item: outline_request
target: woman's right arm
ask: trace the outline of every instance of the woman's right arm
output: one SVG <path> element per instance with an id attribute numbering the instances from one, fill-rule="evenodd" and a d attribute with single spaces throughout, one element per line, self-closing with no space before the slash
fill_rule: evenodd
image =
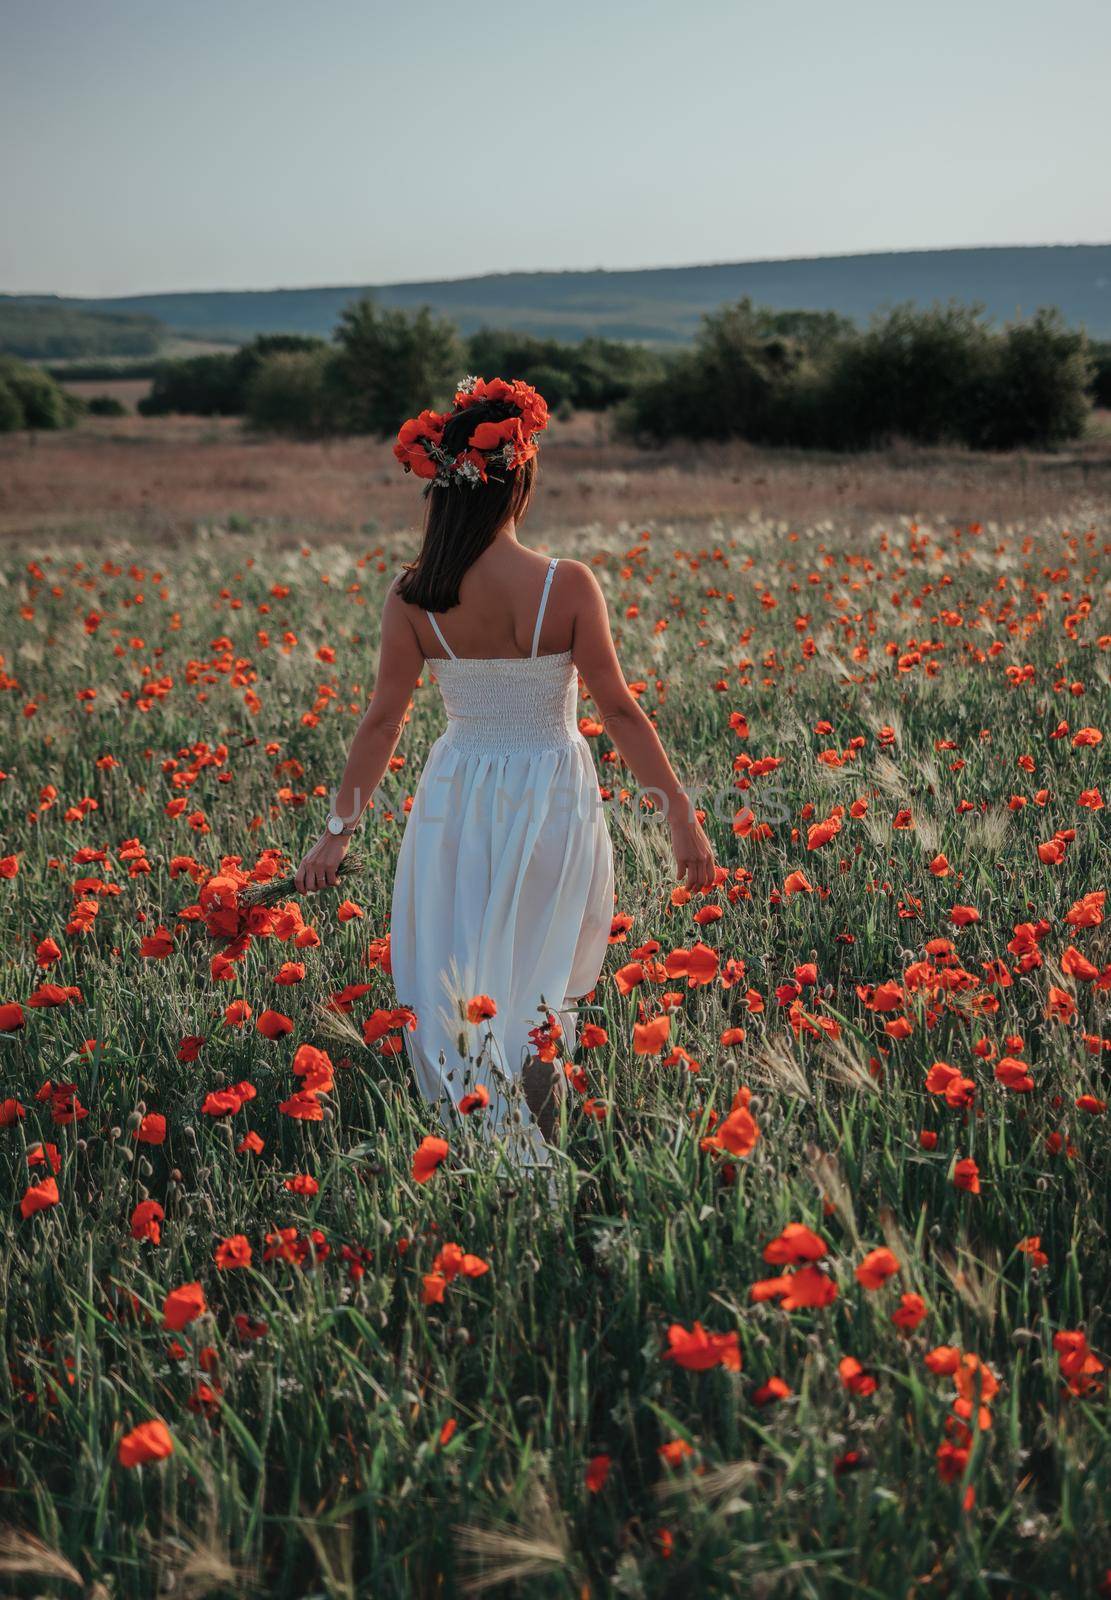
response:
<path id="1" fill-rule="evenodd" d="M 574 607 L 572 658 L 598 709 L 605 731 L 643 789 L 662 794 L 680 881 L 692 890 L 713 886 L 715 865 L 712 847 L 694 813 L 694 809 L 662 746 L 656 730 L 628 687 L 613 642 L 605 598 L 592 571 L 580 562 L 560 562 L 572 578 L 565 588 L 568 605 Z"/>
<path id="2" fill-rule="evenodd" d="M 348 824 L 348 832 L 334 837 L 326 829 L 304 857 L 294 878 L 298 892 L 310 893 L 336 884 L 339 866 L 349 847 L 351 836 L 386 771 L 401 734 L 409 702 L 424 661 L 421 645 L 407 618 L 405 605 L 392 584 L 383 607 L 378 670 L 371 701 L 352 739 L 335 801 L 335 813 Z"/>

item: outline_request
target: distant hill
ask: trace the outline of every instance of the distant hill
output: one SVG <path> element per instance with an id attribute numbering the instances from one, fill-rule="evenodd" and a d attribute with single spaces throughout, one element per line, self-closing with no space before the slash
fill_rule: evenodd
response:
<path id="1" fill-rule="evenodd" d="M 673 345 L 691 338 L 703 313 L 746 296 L 776 309 L 834 310 L 863 323 L 872 313 L 903 301 L 980 303 L 1000 322 L 1045 306 L 1057 306 L 1069 324 L 1084 326 L 1094 338 L 1111 338 L 1111 244 L 934 250 L 638 270 L 512 273 L 434 282 L 294 289 L 154 294 L 105 299 L 58 300 L 52 297 L 23 297 L 28 301 L 97 311 L 152 316 L 179 334 L 237 341 L 270 331 L 330 335 L 343 306 L 369 291 L 384 305 L 410 308 L 426 304 L 455 321 L 465 335 L 484 325 L 570 340 L 595 335 Z"/>
<path id="2" fill-rule="evenodd" d="M 104 311 L 88 309 L 84 303 L 66 300 L 35 302 L 23 298 L 0 296 L 0 353 L 30 360 L 47 360 L 69 358 L 128 358 L 154 354 L 163 342 L 165 329 L 152 315 L 126 312 L 107 306 Z"/>

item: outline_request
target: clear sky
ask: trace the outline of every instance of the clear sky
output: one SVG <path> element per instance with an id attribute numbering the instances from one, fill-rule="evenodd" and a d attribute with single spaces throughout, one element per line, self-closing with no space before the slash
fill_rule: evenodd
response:
<path id="1" fill-rule="evenodd" d="M 513 6 L 453 0 L 0 0 L 0 290 L 86 294 L 387 282 L 513 270 L 669 265 L 933 246 L 1111 241 L 1111 7 L 1106 0 L 839 0 L 563 0 Z"/>

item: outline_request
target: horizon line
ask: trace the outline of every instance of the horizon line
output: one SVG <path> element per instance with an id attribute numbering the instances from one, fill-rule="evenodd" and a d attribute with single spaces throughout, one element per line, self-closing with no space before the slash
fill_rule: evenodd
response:
<path id="1" fill-rule="evenodd" d="M 282 284 L 263 286 L 147 290 L 110 294 L 64 294 L 51 291 L 0 289 L 0 298 L 23 299 L 46 299 L 77 302 L 144 299 L 201 295 L 308 293 L 353 289 L 372 290 L 408 287 L 430 287 L 509 278 L 580 276 L 706 271 L 729 267 L 789 265 L 823 261 L 865 260 L 882 257 L 1026 250 L 1074 250 L 1111 248 L 1111 240 L 1077 240 L 1069 241 L 960 245 L 937 245 L 858 251 L 845 250 L 810 255 L 760 256 L 738 259 L 623 267 L 521 268 L 462 274 L 456 277 L 395 279 L 381 282 Z"/>

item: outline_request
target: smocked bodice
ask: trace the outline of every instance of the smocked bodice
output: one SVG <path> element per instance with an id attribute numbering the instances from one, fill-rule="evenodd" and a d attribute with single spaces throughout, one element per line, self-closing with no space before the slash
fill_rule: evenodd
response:
<path id="1" fill-rule="evenodd" d="M 485 753 L 529 751 L 563 747 L 581 739 L 576 723 L 577 675 L 569 652 L 517 659 L 447 658 L 428 662 L 440 687 L 448 719 L 445 739 L 450 745 Z"/>

